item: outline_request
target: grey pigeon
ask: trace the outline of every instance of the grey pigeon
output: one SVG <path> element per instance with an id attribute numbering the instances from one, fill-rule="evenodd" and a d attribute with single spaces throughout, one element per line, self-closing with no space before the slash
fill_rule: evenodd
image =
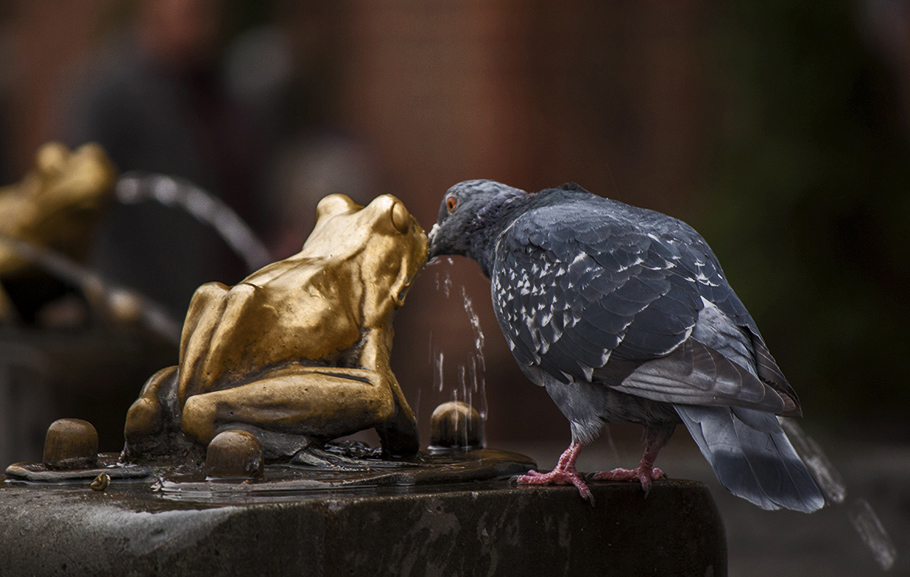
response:
<path id="1" fill-rule="evenodd" d="M 447 190 L 430 236 L 430 256 L 461 255 L 474 259 L 491 282 L 492 303 L 499 325 L 520 368 L 533 383 L 544 387 L 571 424 L 572 443 L 549 474 L 532 471 L 518 479 L 519 484 L 572 484 L 593 504 L 592 494 L 574 466 L 581 448 L 595 439 L 606 422 L 632 422 L 645 426 L 646 450 L 637 468 L 594 473 L 592 479 L 639 480 L 646 492 L 664 472 L 653 466 L 656 456 L 680 422 L 686 426 L 721 483 L 727 490 L 765 509 L 785 508 L 809 513 L 824 506 L 825 499 L 780 426 L 777 416 L 801 416 L 799 401 L 766 346 L 753 319 L 725 279 L 719 262 L 703 238 L 690 226 L 666 215 L 596 196 L 573 184 L 531 194 L 488 179 L 462 182 Z"/>

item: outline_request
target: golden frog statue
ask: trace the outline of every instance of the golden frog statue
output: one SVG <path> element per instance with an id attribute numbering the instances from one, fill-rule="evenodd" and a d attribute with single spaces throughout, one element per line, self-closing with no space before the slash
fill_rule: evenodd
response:
<path id="1" fill-rule="evenodd" d="M 9 245 L 2 242 L 2 237 L 10 237 L 63 254 L 77 261 L 84 261 L 87 256 L 93 233 L 105 210 L 113 202 L 116 170 L 102 148 L 95 144 L 86 144 L 72 152 L 60 143 L 47 143 L 37 151 L 34 166 L 20 182 L 0 188 L 0 322 L 13 320 L 17 317 L 16 309 L 1 284 L 39 276 L 38 272 Z"/>
<path id="2" fill-rule="evenodd" d="M 262 268 L 231 288 L 217 282 L 200 286 L 192 299 L 182 332 L 179 364 L 153 374 L 126 415 L 124 456 L 129 459 L 186 452 L 206 446 L 220 431 L 241 430 L 253 433 L 262 442 L 267 458 L 289 457 L 313 441 L 327 440 L 375 427 L 386 455 L 411 455 L 419 449 L 416 420 L 388 363 L 393 337 L 391 320 L 427 255 L 427 235 L 399 200 L 390 195 L 380 196 L 364 208 L 343 195 L 329 195 L 318 204 L 316 225 L 300 253 Z"/>

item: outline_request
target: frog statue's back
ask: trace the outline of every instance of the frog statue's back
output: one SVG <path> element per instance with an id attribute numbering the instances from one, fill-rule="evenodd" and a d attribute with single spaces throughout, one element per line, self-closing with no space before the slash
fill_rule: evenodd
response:
<path id="1" fill-rule="evenodd" d="M 245 430 L 259 437 L 269 458 L 290 457 L 309 444 L 375 427 L 387 454 L 414 454 L 418 448 L 416 420 L 389 365 L 393 312 L 402 305 L 411 282 L 426 259 L 428 238 L 398 198 L 386 194 L 362 208 L 344 195 L 329 195 L 319 203 L 315 228 L 299 253 L 264 267 L 233 287 L 211 282 L 196 290 L 183 328 L 178 365 L 160 370 L 148 381 L 127 415 L 125 457 L 134 459 L 205 447 L 220 431 Z"/>

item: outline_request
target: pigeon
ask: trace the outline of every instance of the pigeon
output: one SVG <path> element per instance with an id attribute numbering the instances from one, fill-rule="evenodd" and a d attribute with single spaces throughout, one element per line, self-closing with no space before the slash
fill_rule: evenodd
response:
<path id="1" fill-rule="evenodd" d="M 585 480 L 639 481 L 647 495 L 653 481 L 666 476 L 653 462 L 680 422 L 685 425 L 720 482 L 728 491 L 766 510 L 787 509 L 810 513 L 823 507 L 826 500 L 781 427 L 778 417 L 802 416 L 799 399 L 771 355 L 755 323 L 727 281 L 718 260 L 704 239 L 690 226 L 668 215 L 597 196 L 572 183 L 532 194 L 491 180 L 470 180 L 451 186 L 442 199 L 437 222 L 430 231 L 429 260 L 444 255 L 460 255 L 475 260 L 490 281 L 494 313 L 516 362 L 530 381 L 544 388 L 570 423 L 571 443 L 550 473 L 531 471 L 517 479 L 519 483 L 540 485 L 571 484 L 593 505 L 593 497 Z M 632 422 L 645 426 L 645 451 L 637 468 L 597 472 L 584 480 L 574 465 L 581 448 L 595 440 L 605 423 Z"/>

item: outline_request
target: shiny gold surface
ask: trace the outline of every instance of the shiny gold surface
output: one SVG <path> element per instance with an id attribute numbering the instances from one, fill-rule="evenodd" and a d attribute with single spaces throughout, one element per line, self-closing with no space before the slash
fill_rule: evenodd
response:
<path id="1" fill-rule="evenodd" d="M 37 152 L 33 168 L 17 183 L 0 188 L 0 236 L 12 237 L 42 248 L 52 249 L 78 261 L 83 261 L 87 255 L 93 231 L 105 208 L 113 201 L 116 171 L 102 148 L 95 144 L 86 144 L 72 152 L 60 143 L 47 143 Z M 5 246 L 0 237 L 0 278 L 29 274 L 32 269 L 11 246 Z M 8 298 L 0 286 L 0 320 L 8 319 L 12 313 Z"/>
<path id="2" fill-rule="evenodd" d="M 93 425 L 87 421 L 76 419 L 59 419 L 50 426 L 46 434 L 43 459 L 44 464 L 49 468 L 87 468 L 93 466 L 96 460 L 98 451 L 98 434 Z"/>
<path id="3" fill-rule="evenodd" d="M 246 431 L 229 430 L 219 433 L 208 445 L 206 453 L 205 471 L 207 477 L 232 478 L 263 478 L 263 447 L 260 440 L 254 435 Z"/>
<path id="4" fill-rule="evenodd" d="M 438 405 L 431 415 L 431 435 L 430 448 L 456 448 L 463 449 L 483 447 L 483 434 L 482 420 L 477 410 L 470 404 L 459 401 L 452 401 Z"/>
<path id="5" fill-rule="evenodd" d="M 427 239 L 423 230 L 399 200 L 389 195 L 379 197 L 364 208 L 342 195 L 329 195 L 318 204 L 316 225 L 300 253 L 262 268 L 232 288 L 216 282 L 201 286 L 192 299 L 182 333 L 179 364 L 153 375 L 126 417 L 127 456 L 163 450 L 154 437 L 176 428 L 192 442 L 205 447 L 220 431 L 242 428 L 259 432 L 267 451 L 276 438 L 293 445 L 293 437 L 331 439 L 373 427 L 379 433 L 385 453 L 410 455 L 418 450 L 416 420 L 388 363 L 393 337 L 391 322 L 394 311 L 403 304 L 407 290 L 427 255 Z"/>

